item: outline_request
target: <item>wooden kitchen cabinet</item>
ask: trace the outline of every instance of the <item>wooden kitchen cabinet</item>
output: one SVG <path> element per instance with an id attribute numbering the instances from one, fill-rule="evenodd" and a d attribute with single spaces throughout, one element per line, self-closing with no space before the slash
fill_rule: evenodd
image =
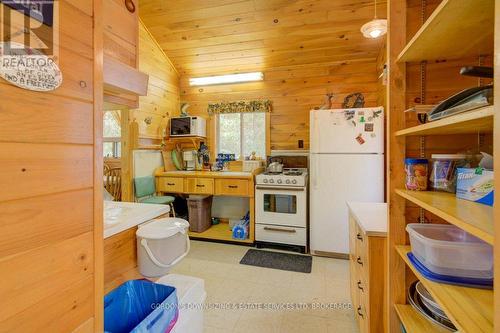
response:
<path id="1" fill-rule="evenodd" d="M 260 168 L 251 172 L 230 172 L 194 171 L 165 171 L 163 167 L 156 169 L 155 174 L 157 181 L 157 191 L 172 194 L 174 193 L 186 195 L 190 194 L 223 196 L 248 198 L 248 203 L 250 220 L 249 227 L 249 239 L 239 240 L 232 238 L 232 233 L 227 223 L 225 222 L 213 226 L 201 233 L 189 232 L 190 237 L 196 239 L 204 239 L 251 244 L 253 243 L 255 239 L 255 200 L 254 179 L 255 175 L 262 172 L 264 168 Z M 296 237 L 294 233 L 290 233 L 290 237 Z"/>
<path id="2" fill-rule="evenodd" d="M 248 180 L 230 179 L 215 179 L 215 195 L 236 196 L 248 196 L 250 183 Z"/>
<path id="3" fill-rule="evenodd" d="M 194 194 L 205 194 L 210 195 L 214 194 L 214 179 L 208 178 L 186 178 L 185 180 L 184 187 L 184 191 L 185 193 Z"/>
<path id="4" fill-rule="evenodd" d="M 387 204 L 371 203 L 348 203 L 349 207 L 350 275 L 351 298 L 355 314 L 361 333 L 385 332 L 385 319 L 384 315 L 385 301 L 386 233 L 387 223 Z"/>

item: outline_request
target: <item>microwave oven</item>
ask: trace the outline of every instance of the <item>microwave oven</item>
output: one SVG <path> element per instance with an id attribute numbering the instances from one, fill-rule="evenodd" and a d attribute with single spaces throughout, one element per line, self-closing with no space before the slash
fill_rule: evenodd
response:
<path id="1" fill-rule="evenodd" d="M 172 137 L 195 136 L 206 137 L 206 119 L 199 117 L 180 117 L 176 118 L 170 118 L 170 136 Z"/>

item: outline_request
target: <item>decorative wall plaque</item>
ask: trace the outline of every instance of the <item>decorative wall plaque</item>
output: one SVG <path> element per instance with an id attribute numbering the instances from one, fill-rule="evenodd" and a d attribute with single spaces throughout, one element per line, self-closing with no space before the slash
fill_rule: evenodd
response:
<path id="1" fill-rule="evenodd" d="M 42 92 L 56 90 L 62 83 L 63 79 L 62 74 L 58 66 L 52 58 L 35 49 L 23 45 L 15 42 L 0 42 L 0 77 L 1 77 L 12 84 L 25 89 Z"/>

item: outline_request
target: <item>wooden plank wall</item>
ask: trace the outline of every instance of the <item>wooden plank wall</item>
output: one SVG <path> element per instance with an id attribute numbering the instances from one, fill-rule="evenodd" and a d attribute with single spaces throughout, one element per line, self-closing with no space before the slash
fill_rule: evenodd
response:
<path id="1" fill-rule="evenodd" d="M 2 305 L 0 309 L 0 332 L 67 332 L 79 328 L 92 330 L 95 317 L 98 326 L 100 321 L 100 309 L 95 315 L 95 294 L 99 294 L 98 282 L 100 272 L 96 272 L 94 264 L 100 262 L 99 253 L 94 254 L 100 247 L 95 241 L 94 231 L 101 232 L 102 214 L 97 203 L 94 209 L 94 183 L 99 174 L 94 172 L 102 157 L 95 157 L 94 143 L 100 144 L 101 132 L 94 133 L 95 116 L 100 114 L 99 103 L 94 98 L 93 0 L 60 1 L 60 53 L 59 62 L 64 78 L 62 86 L 53 92 L 39 93 L 17 88 L 0 79 L 0 188 L 0 297 Z M 96 67 L 101 64 L 96 59 Z"/>
<path id="2" fill-rule="evenodd" d="M 139 29 L 139 70 L 149 75 L 148 95 L 139 97 L 139 108 L 131 112 L 131 121 L 136 121 L 139 126 L 139 138 L 150 139 L 161 139 L 163 130 L 167 126 L 169 117 L 180 114 L 180 99 L 179 74 L 167 56 L 158 45 L 140 20 Z M 143 121 L 150 116 L 152 120 L 150 126 Z"/>
<path id="3" fill-rule="evenodd" d="M 137 30 L 139 17 L 137 10 L 133 13 L 129 12 L 126 8 L 124 1 L 120 0 L 103 0 L 104 30 L 103 38 L 104 48 L 104 55 L 133 68 L 137 68 L 138 60 L 137 54 L 138 36 Z M 108 103 L 124 105 L 135 108 L 138 104 L 138 96 L 107 90 L 103 99 Z M 137 9 L 138 3 L 138 0 L 132 0 Z"/>
<path id="4" fill-rule="evenodd" d="M 278 67 L 264 71 L 265 80 L 261 82 L 227 85 L 196 87 L 190 87 L 187 75 L 181 78 L 181 102 L 188 102 L 191 106 L 189 114 L 208 117 L 207 110 L 208 103 L 227 101 L 233 101 L 259 99 L 270 99 L 273 103 L 273 111 L 270 118 L 271 126 L 271 149 L 275 150 L 288 149 L 298 149 L 298 140 L 304 140 L 304 148 L 309 149 L 309 112 L 312 108 L 323 105 L 326 93 L 335 93 L 333 108 L 340 108 L 344 97 L 353 92 L 360 92 L 364 94 L 367 107 L 377 106 L 377 84 L 376 55 L 369 61 L 346 61 L 330 63 L 320 63 L 295 67 Z M 213 132 L 208 128 L 207 133 Z"/>
<path id="5" fill-rule="evenodd" d="M 132 150 L 137 149 L 136 145 L 157 145 L 161 143 L 163 132 L 167 128 L 169 117 L 180 115 L 180 99 L 179 74 L 167 56 L 139 19 L 139 70 L 149 75 L 148 89 L 147 96 L 139 96 L 139 108 L 122 113 L 122 126 L 129 126 L 122 134 L 127 136 L 127 143 L 122 146 L 122 188 L 122 201 L 133 201 L 132 170 Z M 148 118 L 152 121 L 149 125 L 144 120 Z"/>

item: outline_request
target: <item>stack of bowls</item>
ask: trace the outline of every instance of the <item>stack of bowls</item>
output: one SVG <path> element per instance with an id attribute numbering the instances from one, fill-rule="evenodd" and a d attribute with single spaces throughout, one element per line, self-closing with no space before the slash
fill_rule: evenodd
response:
<path id="1" fill-rule="evenodd" d="M 437 325 L 447 329 L 451 332 L 456 332 L 456 328 L 433 298 L 428 291 L 420 281 L 417 281 L 410 286 L 408 293 L 408 299 L 411 305 L 420 313 L 429 320 Z"/>

